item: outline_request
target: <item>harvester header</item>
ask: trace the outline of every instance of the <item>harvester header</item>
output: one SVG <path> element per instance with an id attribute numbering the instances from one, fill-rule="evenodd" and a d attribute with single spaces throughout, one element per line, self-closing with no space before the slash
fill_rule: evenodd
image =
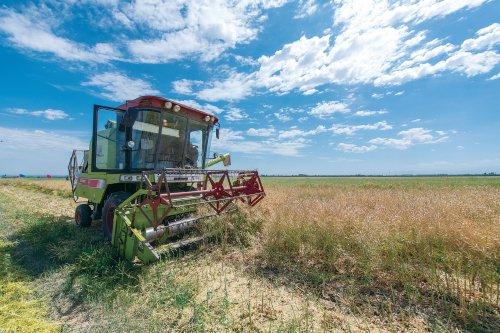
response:
<path id="1" fill-rule="evenodd" d="M 162 249 L 167 250 L 200 240 L 203 236 L 186 239 L 182 238 L 186 231 L 193 229 L 201 220 L 237 209 L 237 202 L 253 206 L 263 199 L 265 194 L 258 172 L 254 170 L 211 170 L 207 168 L 222 162 L 226 166 L 231 164 L 230 154 L 209 154 L 212 131 L 219 139 L 218 118 L 214 115 L 158 96 L 144 96 L 127 102 L 115 108 L 94 104 L 92 140 L 87 151 L 73 151 L 68 168 L 74 199 L 86 198 L 89 202 L 78 205 L 75 214 L 75 222 L 82 227 L 87 227 L 95 220 L 101 219 L 104 234 L 123 257 L 148 263 L 159 259 Z"/>

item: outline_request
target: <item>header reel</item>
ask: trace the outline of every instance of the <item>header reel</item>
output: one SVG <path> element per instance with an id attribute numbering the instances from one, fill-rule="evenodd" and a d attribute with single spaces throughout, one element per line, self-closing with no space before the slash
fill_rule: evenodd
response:
<path id="1" fill-rule="evenodd" d="M 145 264 L 159 259 L 161 253 L 186 244 L 168 243 L 172 236 L 176 236 L 194 227 L 200 221 L 207 218 L 223 214 L 234 209 L 237 201 L 252 207 L 265 197 L 265 193 L 258 171 L 181 169 L 165 169 L 158 171 L 144 171 L 141 176 L 140 189 L 118 206 L 115 211 L 112 236 L 112 243 L 125 258 L 132 261 L 138 259 Z M 212 211 L 200 215 L 201 211 Z M 204 206 L 210 209 L 200 209 Z"/>

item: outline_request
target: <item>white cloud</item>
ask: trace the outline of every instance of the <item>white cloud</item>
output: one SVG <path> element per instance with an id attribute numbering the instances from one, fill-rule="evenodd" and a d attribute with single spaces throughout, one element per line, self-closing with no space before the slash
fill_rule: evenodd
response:
<path id="1" fill-rule="evenodd" d="M 30 112 L 26 109 L 22 108 L 8 108 L 7 111 L 11 113 L 20 115 L 27 114 Z"/>
<path id="2" fill-rule="evenodd" d="M 65 119 L 69 117 L 68 114 L 61 110 L 49 109 L 44 110 L 31 112 L 32 115 L 41 117 L 45 118 L 49 120 L 58 120 Z"/>
<path id="3" fill-rule="evenodd" d="M 385 110 L 373 111 L 371 111 L 361 110 L 354 113 L 355 116 L 364 117 L 376 115 L 386 114 L 389 112 Z"/>
<path id="4" fill-rule="evenodd" d="M 24 13 L 18 13 L 9 9 L 0 9 L 0 31 L 4 33 L 13 46 L 22 49 L 45 53 L 50 53 L 61 59 L 73 61 L 91 62 L 102 63 L 120 59 L 122 55 L 111 44 L 105 43 L 99 43 L 92 47 L 58 36 L 53 32 L 48 19 L 42 22 L 35 11 L 27 11 Z"/>
<path id="5" fill-rule="evenodd" d="M 217 145 L 225 144 L 224 141 L 236 141 L 243 140 L 244 138 L 244 133 L 241 131 L 233 130 L 229 128 L 222 128 L 220 131 L 220 139 L 217 140 L 217 139 L 213 142 L 216 146 L 217 148 Z"/>
<path id="6" fill-rule="evenodd" d="M 335 134 L 340 135 L 352 135 L 361 130 L 381 130 L 383 131 L 392 129 L 392 126 L 385 121 L 381 121 L 373 124 L 351 125 L 335 124 L 330 128 L 328 130 Z"/>
<path id="7" fill-rule="evenodd" d="M 2 168 L 1 172 L 9 174 L 16 174 L 20 172 L 27 174 L 44 174 L 48 173 L 52 174 L 63 175 L 67 173 L 66 167 L 73 149 L 88 149 L 88 142 L 79 138 L 79 133 L 71 133 L 73 134 L 27 129 L 21 129 L 0 127 L 0 137 L 2 141 L 0 144 L 0 159 L 10 163 L 2 163 Z"/>
<path id="8" fill-rule="evenodd" d="M 234 55 L 235 60 L 241 64 L 243 65 L 254 66 L 258 64 L 258 62 L 253 58 L 248 56 L 248 57 L 243 56 L 239 55 Z"/>
<path id="9" fill-rule="evenodd" d="M 437 131 L 434 133 L 430 130 L 422 128 L 412 128 L 407 130 L 401 131 L 398 134 L 399 138 L 380 138 L 380 137 L 372 139 L 368 142 L 375 145 L 381 145 L 401 150 L 405 150 L 414 145 L 419 144 L 433 144 L 445 141 L 449 138 L 444 131 Z"/>
<path id="10" fill-rule="evenodd" d="M 284 156 L 297 156 L 300 154 L 300 150 L 307 146 L 307 142 L 302 138 L 287 140 L 279 140 L 271 138 L 261 141 L 246 140 L 244 137 L 243 132 L 225 128 L 221 130 L 221 135 L 219 140 L 213 140 L 212 145 L 213 149 L 232 152 L 251 154 L 274 154 Z"/>
<path id="11" fill-rule="evenodd" d="M 319 7 L 315 0 L 300 0 L 298 6 L 297 11 L 294 17 L 298 19 L 303 18 L 310 16 L 311 16 L 316 13 Z"/>
<path id="12" fill-rule="evenodd" d="M 465 40 L 461 46 L 461 50 L 467 51 L 489 49 L 493 48 L 496 44 L 500 43 L 500 23 L 495 23 L 477 31 L 476 33 L 477 37 L 475 38 Z"/>
<path id="13" fill-rule="evenodd" d="M 354 125 L 343 125 L 335 124 L 330 127 L 325 127 L 324 125 L 320 125 L 313 129 L 309 130 L 304 130 L 294 126 L 288 130 L 280 130 L 276 138 L 271 138 L 258 143 L 244 140 L 242 132 L 229 131 L 229 136 L 230 140 L 223 145 L 228 149 L 232 149 L 243 153 L 247 148 L 253 151 L 258 151 L 262 153 L 266 153 L 279 151 L 281 152 L 277 154 L 291 156 L 298 155 L 301 149 L 307 146 L 311 142 L 306 138 L 325 133 L 330 133 L 340 135 L 352 135 L 361 130 L 387 130 L 393 128 L 384 121 L 372 124 Z M 341 144 L 337 147 L 343 151 L 358 152 L 367 152 L 375 149 L 375 145 L 365 146 L 358 146 L 346 144 Z M 252 128 L 246 133 L 249 135 L 270 137 L 274 135 L 275 128 L 257 130 Z"/>
<path id="14" fill-rule="evenodd" d="M 303 92 L 303 94 L 307 96 L 310 95 L 314 94 L 318 92 L 318 90 L 314 88 L 310 89 L 309 89 Z"/>
<path id="15" fill-rule="evenodd" d="M 296 117 L 298 116 L 293 114 L 303 113 L 305 110 L 301 108 L 287 107 L 283 107 L 273 114 L 275 118 L 282 122 L 287 122 L 293 119 L 298 118 Z M 303 119 L 304 117 L 299 117 L 299 122 L 301 118 Z"/>
<path id="16" fill-rule="evenodd" d="M 248 129 L 246 133 L 250 136 L 263 137 L 268 137 L 273 136 L 275 132 L 275 128 L 273 127 L 269 127 L 267 128 L 261 128 L 257 129 L 253 128 Z"/>
<path id="17" fill-rule="evenodd" d="M 461 51 L 459 50 L 451 55 L 450 57 L 435 64 L 424 63 L 417 66 L 395 71 L 391 73 L 381 76 L 375 80 L 375 85 L 397 85 L 426 76 L 433 75 L 448 70 L 459 73 L 462 73 L 469 77 L 489 72 L 500 62 L 500 55 L 492 51 L 487 51 L 479 53 L 473 53 Z"/>
<path id="18" fill-rule="evenodd" d="M 282 6 L 286 1 L 242 1 L 220 0 L 190 0 L 178 1 L 156 0 L 143 0 L 119 7 L 118 12 L 125 16 L 138 28 L 145 26 L 146 36 L 128 41 L 128 49 L 135 61 L 154 63 L 160 63 L 197 55 L 203 60 L 210 60 L 216 58 L 227 49 L 233 48 L 238 44 L 245 43 L 256 38 L 259 31 L 258 21 L 264 18 L 263 11 L 269 8 Z"/>
<path id="19" fill-rule="evenodd" d="M 282 139 L 295 138 L 300 137 L 304 137 L 311 136 L 323 133 L 324 133 L 328 130 L 322 125 L 318 125 L 315 129 L 307 131 L 302 130 L 297 128 L 293 128 L 289 130 L 280 131 L 278 138 Z"/>
<path id="20" fill-rule="evenodd" d="M 208 98 L 232 100 L 245 98 L 259 89 L 264 89 L 281 94 L 296 89 L 303 93 L 315 92 L 319 86 L 326 84 L 353 84 L 394 85 L 447 71 L 455 72 L 471 76 L 489 72 L 500 62 L 500 56 L 493 50 L 488 50 L 496 43 L 497 25 L 478 30 L 476 39 L 466 41 L 460 46 L 450 44 L 438 39 L 427 41 L 427 31 L 419 30 L 419 24 L 430 19 L 443 17 L 460 10 L 472 9 L 481 5 L 488 0 L 436 0 L 397 2 L 370 0 L 365 1 L 349 0 L 334 0 L 334 25 L 340 32 L 334 36 L 329 31 L 323 36 L 304 37 L 287 44 L 270 56 L 263 56 L 258 59 L 260 68 L 251 74 L 233 73 L 226 78 L 209 83 L 210 86 L 234 86 L 236 81 L 246 89 L 237 89 L 235 93 L 216 94 Z M 380 96 L 374 93 L 374 98 Z"/>
<path id="21" fill-rule="evenodd" d="M 398 92 L 397 92 L 393 95 L 398 96 L 405 94 L 404 93 L 404 91 L 400 91 Z"/>
<path id="22" fill-rule="evenodd" d="M 449 54 L 448 58 L 439 61 L 433 64 L 421 61 L 417 61 L 411 66 L 402 66 L 391 72 L 376 78 L 374 82 L 376 85 L 399 84 L 426 76 L 436 74 L 445 71 L 451 71 L 464 74 L 469 77 L 489 72 L 500 62 L 500 55 L 491 49 L 500 42 L 500 24 L 496 23 L 475 32 L 478 37 L 465 40 L 462 44 L 459 49 Z M 451 49 L 455 49 L 455 46 L 450 46 Z"/>
<path id="23" fill-rule="evenodd" d="M 249 80 L 246 75 L 238 73 L 232 73 L 226 80 L 222 81 L 216 81 L 212 83 L 207 87 L 203 89 L 196 94 L 197 97 L 204 100 L 211 101 L 226 100 L 230 101 L 242 99 L 250 94 L 253 85 L 252 81 Z"/>
<path id="24" fill-rule="evenodd" d="M 229 121 L 239 121 L 248 118 L 248 115 L 240 109 L 238 108 L 232 107 L 234 108 L 230 108 L 225 115 L 225 119 L 226 119 Z"/>
<path id="25" fill-rule="evenodd" d="M 438 63 L 434 68 L 438 71 L 443 71 L 443 68 L 451 70 L 455 72 L 462 73 L 469 77 L 489 72 L 500 62 L 500 54 L 493 51 L 489 51 L 478 53 L 463 52 L 459 51 L 450 56 L 444 63 L 442 67 L 438 66 L 442 63 Z"/>
<path id="26" fill-rule="evenodd" d="M 190 80 L 184 79 L 179 80 L 175 81 L 171 84 L 173 85 L 174 92 L 181 94 L 191 94 L 193 91 L 192 87 L 196 84 L 200 84 L 203 82 L 199 81 Z"/>
<path id="27" fill-rule="evenodd" d="M 283 122 L 286 122 L 291 120 L 292 119 L 289 115 L 279 112 L 275 113 L 274 112 L 274 116 L 279 120 Z"/>
<path id="28" fill-rule="evenodd" d="M 404 61 L 395 68 L 399 69 L 408 68 L 413 66 L 417 64 L 423 63 L 429 60 L 445 54 L 447 54 L 456 49 L 456 46 L 449 43 L 443 45 L 441 40 L 435 39 L 429 42 L 428 42 L 421 48 L 414 51 L 409 55 L 409 59 Z"/>
<path id="29" fill-rule="evenodd" d="M 154 89 L 150 83 L 142 79 L 132 79 L 119 72 L 104 72 L 106 73 L 92 75 L 88 81 L 82 83 L 82 86 L 95 87 L 100 89 L 99 95 L 109 100 L 122 102 L 126 100 L 130 100 L 145 95 L 155 95 L 160 93 L 158 90 Z"/>
<path id="30" fill-rule="evenodd" d="M 88 146 L 88 142 L 84 142 L 78 139 L 78 136 L 69 136 L 55 132 L 39 130 L 23 129 L 10 128 L 0 127 L 0 136 L 5 144 L 4 148 L 8 150 L 17 151 L 22 150 L 31 152 L 40 149 L 46 150 L 47 149 L 53 149 L 70 151 L 74 149 L 84 149 Z"/>
<path id="31" fill-rule="evenodd" d="M 270 56 L 263 56 L 259 58 L 260 68 L 250 79 L 253 79 L 256 86 L 262 86 L 272 91 L 281 93 L 288 92 L 296 88 L 303 92 L 311 90 L 317 86 L 317 82 L 322 75 L 320 68 L 327 62 L 327 49 L 329 48 L 330 36 L 327 35 L 322 37 L 317 37 L 307 38 L 303 36 L 297 41 L 284 45 L 282 49 L 275 52 L 275 54 Z"/>
<path id="32" fill-rule="evenodd" d="M 179 100 L 178 102 L 185 105 L 198 109 L 211 114 L 217 114 L 222 112 L 224 111 L 220 108 L 214 105 L 206 103 L 204 104 L 203 105 L 194 100 Z"/>
<path id="33" fill-rule="evenodd" d="M 494 75 L 487 80 L 493 80 L 500 79 L 500 73 L 496 73 L 498 74 Z"/>
<path id="34" fill-rule="evenodd" d="M 303 130 L 293 127 L 289 130 L 284 130 L 279 132 L 279 138 L 283 139 L 288 138 L 307 137 L 329 132 L 330 133 L 338 135 L 348 135 L 346 136 L 354 135 L 356 132 L 364 130 L 379 130 L 383 131 L 392 129 L 392 126 L 385 121 L 375 123 L 371 124 L 351 125 L 341 124 L 334 124 L 330 127 L 326 127 L 322 125 L 317 126 L 315 129 L 309 130 Z"/>
<path id="35" fill-rule="evenodd" d="M 265 13 L 268 9 L 281 6 L 288 1 L 276 0 L 248 0 L 244 1 L 222 0 L 171 0 L 95 1 L 86 0 L 61 2 L 51 1 L 37 5 L 25 5 L 20 13 L 8 8 L 1 10 L 0 29 L 16 47 L 37 52 L 47 52 L 66 60 L 103 63 L 115 60 L 124 60 L 133 62 L 162 63 L 185 58 L 197 58 L 204 61 L 217 58 L 226 50 L 255 39 L 261 29 L 262 21 L 266 19 Z M 72 12 L 78 12 L 79 19 L 89 19 L 83 23 L 107 29 L 105 33 L 121 28 L 126 29 L 120 33 L 102 34 L 101 38 L 109 38 L 108 41 L 89 46 L 58 35 L 53 31 L 62 31 L 61 26 L 75 16 Z"/>
<path id="36" fill-rule="evenodd" d="M 310 114 L 317 117 L 322 118 L 330 116 L 335 113 L 347 113 L 350 111 L 348 106 L 344 103 L 337 101 L 328 101 L 330 102 L 325 102 L 319 103 L 314 107 L 310 110 L 309 114 Z"/>
<path id="37" fill-rule="evenodd" d="M 384 97 L 384 94 L 380 94 L 374 93 L 371 95 L 371 97 L 376 99 L 380 99 Z"/>
<path id="38" fill-rule="evenodd" d="M 374 150 L 378 147 L 374 145 L 366 146 L 360 146 L 353 144 L 344 143 L 340 143 L 337 145 L 337 149 L 344 152 L 357 153 L 364 153 L 369 152 Z"/>
<path id="39" fill-rule="evenodd" d="M 287 122 L 298 117 L 303 118 L 298 116 L 297 114 L 306 112 L 303 108 L 285 107 L 283 107 L 278 110 L 278 112 L 273 113 L 274 117 L 277 119 L 282 122 Z"/>
<path id="40" fill-rule="evenodd" d="M 38 117 L 42 117 L 48 120 L 60 120 L 69 118 L 69 115 L 65 112 L 61 110 L 53 109 L 49 109 L 33 111 L 28 111 L 27 109 L 19 108 L 8 108 L 7 111 L 14 114 L 23 115 L 30 115 Z"/>

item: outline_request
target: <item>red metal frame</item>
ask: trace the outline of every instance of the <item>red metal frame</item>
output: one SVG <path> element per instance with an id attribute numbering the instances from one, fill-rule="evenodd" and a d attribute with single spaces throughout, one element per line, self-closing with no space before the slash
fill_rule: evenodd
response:
<path id="1" fill-rule="evenodd" d="M 176 207 L 174 200 L 181 199 L 188 199 L 197 196 L 207 204 L 219 215 L 227 209 L 229 205 L 237 200 L 250 206 L 254 206 L 265 197 L 265 192 L 259 175 L 257 171 L 239 171 L 217 170 L 186 170 L 186 172 L 199 174 L 204 176 L 204 180 L 195 182 L 189 181 L 185 183 L 196 183 L 196 189 L 190 191 L 172 192 L 170 191 L 167 179 L 167 175 L 169 171 L 177 174 L 182 173 L 182 170 L 172 170 L 167 169 L 160 171 L 146 171 L 142 173 L 141 187 L 147 189 L 147 195 L 140 204 L 139 208 L 142 213 L 147 216 L 141 206 L 149 205 L 153 213 L 153 221 L 150 221 L 155 228 L 159 225 L 172 209 Z M 162 217 L 158 217 L 158 207 L 163 204 L 168 207 Z M 159 175 L 155 183 L 151 182 L 152 175 Z M 235 180 L 231 182 L 231 175 L 236 175 Z"/>
<path id="2" fill-rule="evenodd" d="M 204 122 L 207 115 L 214 118 L 213 124 L 218 123 L 218 118 L 214 115 L 180 103 L 173 100 L 167 99 L 162 97 L 154 96 L 146 95 L 148 96 L 142 96 L 135 99 L 126 101 L 126 103 L 119 106 L 117 108 L 125 111 L 133 107 L 145 107 L 164 108 L 166 102 L 170 102 L 174 105 L 178 105 L 182 108 L 179 112 L 186 114 L 188 118 L 195 119 Z"/>

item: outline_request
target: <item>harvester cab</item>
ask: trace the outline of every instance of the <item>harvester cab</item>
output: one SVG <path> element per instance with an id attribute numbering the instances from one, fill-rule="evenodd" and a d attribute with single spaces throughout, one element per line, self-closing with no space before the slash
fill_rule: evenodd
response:
<path id="1" fill-rule="evenodd" d="M 75 223 L 81 227 L 89 227 L 93 220 L 102 219 L 103 233 L 122 256 L 129 260 L 139 260 L 146 263 L 158 260 L 161 253 L 190 242 L 186 240 L 173 243 L 171 239 L 193 228 L 200 220 L 234 210 L 238 201 L 254 207 L 265 195 L 258 172 L 254 170 L 213 170 L 208 168 L 218 163 L 230 164 L 230 154 L 209 156 L 212 133 L 219 139 L 219 124 L 216 116 L 170 100 L 154 96 L 143 96 L 115 108 L 98 105 L 94 105 L 92 139 L 88 150 L 73 150 L 68 167 L 69 177 L 75 202 L 84 197 L 88 201 L 77 206 L 75 213 Z M 192 239 L 197 242 L 202 236 Z"/>

